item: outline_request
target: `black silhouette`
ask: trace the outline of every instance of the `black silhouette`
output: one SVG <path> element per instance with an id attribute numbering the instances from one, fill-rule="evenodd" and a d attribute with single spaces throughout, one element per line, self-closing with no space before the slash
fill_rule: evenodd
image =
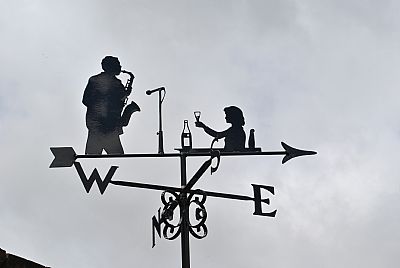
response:
<path id="1" fill-rule="evenodd" d="M 200 240 L 207 236 L 208 230 L 206 225 L 207 213 L 205 202 L 208 197 L 213 197 L 254 202 L 254 215 L 271 217 L 275 217 L 277 210 L 267 212 L 263 211 L 264 205 L 270 205 L 270 199 L 261 194 L 261 190 L 265 190 L 274 196 L 274 186 L 252 184 L 254 197 L 227 193 L 204 191 L 199 189 L 193 190 L 195 184 L 200 180 L 207 170 L 211 168 L 211 174 L 217 171 L 222 156 L 283 155 L 282 164 L 295 157 L 316 154 L 316 152 L 296 149 L 282 142 L 283 151 L 276 151 L 262 152 L 260 148 L 255 147 L 254 129 L 250 129 L 249 142 L 249 149 L 245 148 L 246 135 L 243 128 L 245 122 L 242 111 L 238 107 L 232 106 L 224 108 L 226 122 L 233 125 L 224 131 L 218 132 L 210 128 L 200 121 L 201 111 L 195 111 L 196 127 L 203 128 L 205 132 L 216 139 L 224 138 L 225 142 L 224 150 L 215 150 L 208 148 L 192 148 L 192 139 L 187 119 L 184 123 L 184 129 L 181 136 L 182 148 L 178 149 L 179 153 L 164 153 L 163 146 L 161 106 L 165 96 L 165 87 L 145 91 L 148 96 L 158 91 L 159 101 L 159 154 L 125 154 L 123 150 L 119 136 L 123 133 L 122 128 L 128 125 L 131 115 L 135 112 L 140 110 L 139 106 L 134 102 L 126 106 L 127 98 L 131 93 L 134 76 L 129 72 L 121 70 L 121 66 L 117 57 L 107 56 L 102 61 L 103 72 L 90 78 L 85 90 L 82 103 L 87 107 L 86 124 L 89 131 L 86 147 L 85 155 L 77 155 L 72 147 L 51 147 L 54 158 L 49 168 L 69 167 L 74 166 L 88 194 L 95 182 L 101 194 L 104 193 L 109 184 L 128 187 L 158 190 L 162 190 L 161 199 L 164 207 L 158 209 L 158 214 L 152 217 L 153 239 L 153 248 L 155 244 L 155 231 L 161 238 L 161 230 L 165 239 L 173 240 L 180 236 L 181 240 L 182 267 L 186 268 L 190 267 L 189 234 Z M 83 158 L 115 158 L 151 158 L 176 157 L 180 159 L 180 187 L 125 181 L 117 181 L 112 179 L 119 166 L 111 166 L 103 179 L 96 167 L 88 177 L 78 159 Z M 208 160 L 203 163 L 191 179 L 187 182 L 187 157 L 210 156 Z M 117 77 L 122 72 L 127 73 L 130 77 L 125 87 Z M 123 154 L 125 155 L 102 155 L 103 149 L 109 154 Z"/>
<path id="2" fill-rule="evenodd" d="M 221 132 L 218 132 L 212 129 L 199 120 L 197 120 L 195 124 L 197 128 L 198 127 L 203 128 L 206 133 L 213 137 L 217 139 L 224 138 L 225 140 L 225 144 L 224 149 L 227 151 L 245 151 L 245 147 L 246 135 L 243 128 L 245 121 L 241 109 L 235 106 L 230 106 L 225 108 L 224 109 L 226 122 L 232 124 L 232 126 L 226 130 Z"/>
<path id="3" fill-rule="evenodd" d="M 147 96 L 148 95 L 150 95 L 156 92 L 158 92 L 158 100 L 159 120 L 159 131 L 157 132 L 158 138 L 158 153 L 160 154 L 164 154 L 163 141 L 162 119 L 162 104 L 166 95 L 166 91 L 164 87 L 160 87 L 158 88 L 146 91 Z"/>
<path id="4" fill-rule="evenodd" d="M 188 150 L 192 149 L 192 136 L 189 128 L 188 121 L 189 120 L 184 120 L 184 127 L 181 136 L 181 143 L 182 149 L 187 151 Z"/>
<path id="5" fill-rule="evenodd" d="M 85 154 L 101 154 L 104 149 L 109 154 L 123 154 L 124 152 L 119 136 L 123 133 L 122 127 L 128 125 L 129 119 L 133 112 L 140 111 L 139 106 L 133 101 L 126 107 L 124 113 L 122 113 L 128 97 L 132 90 L 132 85 L 134 77 L 132 73 L 126 71 L 122 71 L 118 58 L 111 56 L 106 56 L 102 61 L 101 65 L 104 72 L 91 76 L 85 89 L 82 102 L 87 107 L 86 120 L 86 125 L 88 129 L 88 136 L 86 145 Z M 129 74 L 130 78 L 125 86 L 121 82 L 116 76 L 122 72 Z"/>
<path id="6" fill-rule="evenodd" d="M 208 215 L 205 205 L 206 199 L 212 197 L 248 201 L 254 202 L 254 211 L 253 215 L 269 217 L 276 217 L 277 210 L 267 212 L 262 209 L 266 205 L 270 205 L 270 199 L 260 192 L 263 190 L 274 196 L 274 187 L 265 185 L 252 184 L 254 196 L 247 196 L 228 193 L 205 191 L 199 189 L 193 190 L 194 185 L 198 182 L 210 167 L 212 173 L 217 171 L 221 156 L 244 155 L 284 155 L 282 164 L 295 157 L 316 154 L 316 152 L 296 149 L 282 142 L 284 151 L 271 151 L 267 152 L 255 151 L 223 151 L 206 149 L 208 151 L 186 150 L 182 150 L 178 153 L 154 154 L 127 154 L 117 157 L 130 158 L 178 157 L 180 160 L 180 187 L 174 187 L 163 185 L 136 182 L 112 180 L 112 178 L 119 166 L 111 166 L 103 180 L 96 167 L 88 177 L 77 159 L 82 158 L 111 158 L 116 156 L 110 155 L 77 155 L 72 147 L 54 147 L 50 148 L 55 158 L 49 168 L 66 167 L 74 166 L 82 182 L 87 193 L 89 193 L 94 183 L 96 183 L 102 195 L 110 183 L 118 186 L 158 190 L 163 191 L 161 195 L 161 200 L 163 204 L 163 208 L 159 208 L 156 215 L 152 217 L 152 235 L 153 247 L 155 246 L 156 232 L 161 239 L 161 232 L 165 239 L 172 240 L 181 237 L 181 249 L 182 267 L 186 268 L 190 267 L 189 239 L 191 235 L 197 239 L 201 239 L 207 236 L 208 230 L 206 222 Z M 191 156 L 195 157 L 202 156 L 210 156 L 210 158 L 202 164 L 189 181 L 187 181 L 187 157 Z M 212 165 L 215 158 L 217 161 L 216 165 Z"/>
<path id="7" fill-rule="evenodd" d="M 255 150 L 255 131 L 256 130 L 252 129 L 251 128 L 248 142 L 248 145 L 249 149 Z"/>

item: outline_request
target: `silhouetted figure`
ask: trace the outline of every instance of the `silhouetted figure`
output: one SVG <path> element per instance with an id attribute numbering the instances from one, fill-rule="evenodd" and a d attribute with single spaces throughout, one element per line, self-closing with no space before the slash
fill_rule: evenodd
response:
<path id="1" fill-rule="evenodd" d="M 124 86 L 116 76 L 121 73 L 121 66 L 118 58 L 110 56 L 106 56 L 101 63 L 104 72 L 90 77 L 87 85 L 85 89 L 82 102 L 87 107 L 86 120 L 86 125 L 88 129 L 88 136 L 86 145 L 85 154 L 101 154 L 103 149 L 109 154 L 123 154 L 124 152 L 119 136 L 123 133 L 122 126 L 126 126 L 129 120 L 122 120 L 121 116 L 125 103 L 125 101 L 132 91 L 132 84 L 133 76 L 130 72 L 122 71 L 131 75 L 131 83 Z M 134 111 L 140 111 L 139 106 L 133 102 L 126 107 L 127 113 L 131 115 Z"/>
<path id="2" fill-rule="evenodd" d="M 224 150 L 229 151 L 244 151 L 245 149 L 246 134 L 245 133 L 243 127 L 245 123 L 242 111 L 238 107 L 234 106 L 231 106 L 224 108 L 226 122 L 232 124 L 232 126 L 226 130 L 221 132 L 218 132 L 210 128 L 200 121 L 195 122 L 196 127 L 203 128 L 206 133 L 213 137 L 218 139 L 220 138 L 224 138 L 225 142 Z"/>

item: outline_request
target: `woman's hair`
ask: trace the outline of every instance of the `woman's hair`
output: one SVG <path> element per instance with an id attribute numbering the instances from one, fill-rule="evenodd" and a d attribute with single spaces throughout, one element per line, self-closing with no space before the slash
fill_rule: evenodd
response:
<path id="1" fill-rule="evenodd" d="M 118 58 L 116 57 L 111 56 L 107 56 L 101 61 L 102 69 L 106 72 L 114 72 L 120 69 L 120 63 Z"/>
<path id="2" fill-rule="evenodd" d="M 243 114 L 240 108 L 239 108 L 235 106 L 230 106 L 223 109 L 226 114 L 231 120 L 231 122 L 232 124 L 244 126 L 245 124 L 245 122 Z"/>

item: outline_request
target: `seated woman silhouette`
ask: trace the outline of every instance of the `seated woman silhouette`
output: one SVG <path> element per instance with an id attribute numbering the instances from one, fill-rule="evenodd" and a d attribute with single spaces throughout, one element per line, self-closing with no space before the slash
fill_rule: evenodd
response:
<path id="1" fill-rule="evenodd" d="M 246 134 L 245 133 L 243 127 L 245 123 L 242 111 L 238 107 L 234 106 L 230 106 L 225 108 L 224 109 L 226 122 L 232 124 L 232 126 L 222 132 L 218 132 L 206 126 L 203 122 L 199 121 L 195 123 L 196 127 L 203 128 L 206 133 L 213 137 L 217 139 L 224 138 L 225 142 L 224 150 L 229 151 L 244 151 L 245 149 Z"/>

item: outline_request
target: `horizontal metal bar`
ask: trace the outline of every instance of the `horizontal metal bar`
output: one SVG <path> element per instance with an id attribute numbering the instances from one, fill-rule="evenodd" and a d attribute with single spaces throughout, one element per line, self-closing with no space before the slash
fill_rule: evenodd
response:
<path id="1" fill-rule="evenodd" d="M 159 190 L 163 191 L 168 190 L 178 192 L 182 192 L 185 190 L 182 188 L 168 186 L 158 185 L 142 183 L 133 182 L 121 181 L 110 181 L 110 183 L 115 185 L 129 187 L 137 188 L 141 188 L 155 190 Z M 211 197 L 215 197 L 229 199 L 241 200 L 248 201 L 254 201 L 253 197 L 246 196 L 233 194 L 199 190 L 190 190 L 185 192 L 189 193 L 198 194 L 205 193 L 207 196 Z"/>
<path id="2" fill-rule="evenodd" d="M 158 185 L 142 183 L 133 182 L 121 181 L 117 181 L 111 180 L 110 183 L 115 185 L 129 187 L 137 188 L 141 188 L 155 190 L 159 190 L 163 191 L 168 190 L 179 192 L 180 192 L 183 190 L 180 188 L 168 186 Z"/>
<path id="3" fill-rule="evenodd" d="M 211 156 L 211 152 L 184 152 L 180 153 L 176 153 L 154 154 L 116 154 L 94 155 L 76 155 L 75 158 L 86 158 L 90 159 L 97 158 L 154 158 L 175 157 L 179 157 L 183 156 L 187 157 L 206 156 Z M 230 152 L 220 151 L 220 156 L 249 156 L 254 155 L 252 156 L 263 155 L 285 155 L 288 153 L 285 151 L 259 152 Z"/>
<path id="4" fill-rule="evenodd" d="M 248 201 L 254 201 L 255 199 L 251 197 L 240 195 L 224 193 L 217 192 L 203 191 L 207 196 L 214 197 L 229 199 L 241 200 Z M 194 191 L 196 191 L 195 189 Z"/>
<path id="5" fill-rule="evenodd" d="M 159 154 L 144 154 L 146 153 L 140 154 L 141 153 L 137 154 L 112 154 L 92 155 L 76 155 L 75 157 L 76 159 L 81 158 L 86 158 L 90 159 L 97 158 L 155 158 L 174 157 L 179 157 L 180 155 L 179 153 Z"/>

